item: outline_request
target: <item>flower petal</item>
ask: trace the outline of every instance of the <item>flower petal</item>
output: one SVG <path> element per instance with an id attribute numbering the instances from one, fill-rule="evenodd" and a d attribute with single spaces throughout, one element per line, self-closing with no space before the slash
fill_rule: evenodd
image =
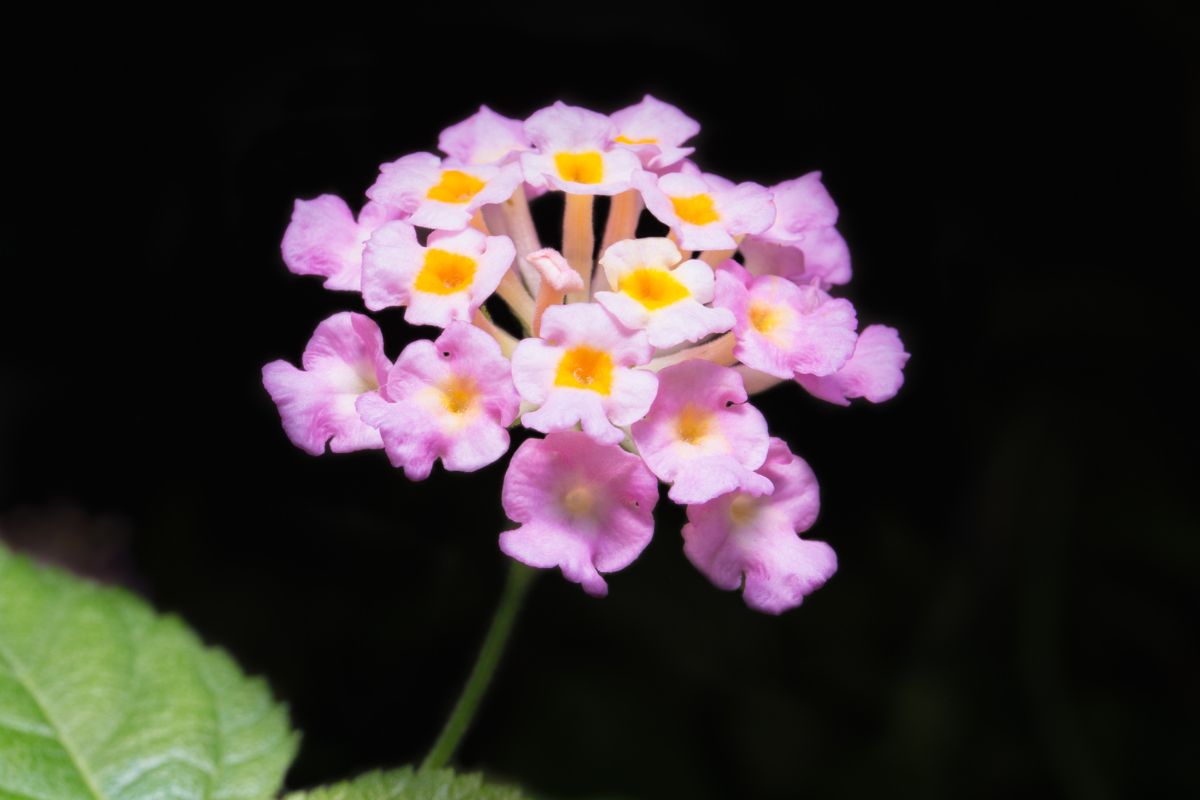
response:
<path id="1" fill-rule="evenodd" d="M 817 397 L 839 405 L 849 405 L 850 399 L 861 397 L 872 403 L 880 403 L 889 400 L 897 394 L 904 381 L 903 369 L 909 357 L 895 328 L 881 325 L 870 325 L 859 334 L 853 355 L 836 373 L 822 377 L 800 374 L 795 378 L 807 391 Z"/>
<path id="2" fill-rule="evenodd" d="M 366 316 L 342 311 L 319 324 L 303 353 L 301 370 L 282 360 L 267 364 L 263 369 L 264 386 L 278 407 L 285 432 L 293 443 L 310 454 L 319 455 L 325 451 L 327 442 L 332 453 L 381 448 L 383 444 L 377 431 L 361 421 L 355 409 L 355 402 L 363 395 L 377 395 L 391 365 L 383 351 L 382 336 L 376 324 Z"/>

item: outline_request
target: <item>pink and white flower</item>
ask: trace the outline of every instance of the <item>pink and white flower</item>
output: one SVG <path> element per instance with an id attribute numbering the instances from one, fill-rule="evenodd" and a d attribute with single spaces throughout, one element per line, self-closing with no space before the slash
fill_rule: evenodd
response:
<path id="1" fill-rule="evenodd" d="M 463 164 L 478 165 L 508 163 L 519 159 L 519 154 L 532 148 L 525 133 L 522 121 L 505 117 L 493 111 L 485 105 L 481 105 L 478 112 L 464 120 L 443 130 L 438 138 L 438 148 L 456 162 Z"/>
<path id="2" fill-rule="evenodd" d="M 298 368 L 280 360 L 263 367 L 263 384 L 277 405 L 287 437 L 310 454 L 380 448 L 412 480 L 426 479 L 439 459 L 447 471 L 477 471 L 506 453 L 514 420 L 547 435 L 518 447 L 504 479 L 503 507 L 519 527 L 500 534 L 500 548 L 512 558 L 538 568 L 556 567 L 594 596 L 608 592 L 603 573 L 622 569 L 636 559 L 652 537 L 658 478 L 669 485 L 669 498 L 687 507 L 683 552 L 715 585 L 742 592 L 749 607 L 774 614 L 796 606 L 835 572 L 837 560 L 828 544 L 798 538 L 818 516 L 820 494 L 811 469 L 776 438 L 747 396 L 792 379 L 815 397 L 844 406 L 856 397 L 882 403 L 901 389 L 908 355 L 895 328 L 873 324 L 858 334 L 854 306 L 826 291 L 851 279 L 850 252 L 837 228 L 838 210 L 816 171 L 768 188 L 706 173 L 690 159 L 699 125 L 678 108 L 649 96 L 609 116 L 559 102 L 519 122 L 486 107 L 442 131 L 437 144 L 446 157 L 418 152 L 383 165 L 358 218 L 333 194 L 296 202 L 282 245 L 284 261 L 295 274 L 324 276 L 327 289 L 359 290 L 371 311 L 400 305 L 409 323 L 443 327 L 438 338 L 408 344 L 394 365 L 386 357 L 379 328 L 362 314 L 338 313 L 318 325 Z M 527 200 L 546 191 L 565 191 L 561 251 L 543 247 Z M 635 238 L 643 209 L 671 228 L 670 238 Z M 597 208 L 608 211 L 596 260 Z M 494 293 L 513 314 L 486 303 Z M 612 195 L 611 203 L 595 204 L 592 195 Z M 741 250 L 745 267 L 728 257 Z"/>
<path id="3" fill-rule="evenodd" d="M 534 568 L 559 567 L 566 579 L 580 584 L 592 596 L 606 596 L 608 588 L 602 574 L 622 569 L 634 561 L 653 537 L 653 512 L 658 496 L 657 481 L 640 459 L 616 446 L 599 444 L 582 432 L 568 431 L 525 441 L 513 455 L 503 484 L 502 503 L 506 514 L 521 527 L 500 534 L 500 548 L 505 554 Z"/>
<path id="4" fill-rule="evenodd" d="M 758 184 L 750 182 L 735 184 L 712 174 L 697 174 L 689 169 L 658 176 L 643 171 L 634 177 L 634 185 L 641 193 L 647 209 L 658 219 L 669 227 L 684 250 L 731 250 L 736 248 L 739 237 L 763 232 L 771 226 L 776 216 L 770 191 Z"/>
<path id="5" fill-rule="evenodd" d="M 731 330 L 735 321 L 728 310 L 708 307 L 714 296 L 714 275 L 711 267 L 702 261 L 694 259 L 680 263 L 682 256 L 677 247 L 667 238 L 627 239 L 611 245 L 600 259 L 609 285 L 615 287 L 615 291 L 599 291 L 594 298 L 627 328 L 646 331 L 650 344 L 659 349 L 671 348 L 686 342 L 696 342 L 712 334 Z"/>
<path id="6" fill-rule="evenodd" d="M 455 232 L 437 231 L 429 236 L 426 245 L 420 245 L 413 225 L 403 221 L 394 221 L 379 228 L 368 242 L 364 253 L 362 291 L 367 308 L 374 311 L 393 306 L 406 306 L 405 319 L 412 324 L 447 326 L 453 321 L 470 321 L 473 314 L 496 289 L 515 258 L 515 247 L 507 236 L 487 236 L 472 227 Z"/>
<path id="7" fill-rule="evenodd" d="M 732 591 L 744 586 L 743 599 L 750 608 L 775 615 L 801 604 L 805 596 L 819 588 L 837 571 L 837 556 L 827 543 L 801 539 L 797 534 L 810 529 L 819 513 L 819 487 L 810 466 L 802 459 L 792 454 L 784 441 L 772 437 L 766 462 L 757 472 L 774 483 L 774 492 L 768 496 L 755 496 L 742 491 L 726 494 L 708 502 L 687 507 L 688 522 L 683 529 L 685 555 L 716 587 Z"/>
<path id="8" fill-rule="evenodd" d="M 546 309 L 541 325 L 541 337 L 522 340 L 517 346 L 512 357 L 514 383 L 523 400 L 538 408 L 523 414 L 522 422 L 526 427 L 546 433 L 568 430 L 579 424 L 584 432 L 601 443 L 618 444 L 626 436 L 619 426 L 627 426 L 644 416 L 654 399 L 658 383 L 655 374 L 634 367 L 648 363 L 654 352 L 645 334 L 625 329 L 596 303 L 554 306 Z"/>
<path id="9" fill-rule="evenodd" d="M 310 200 L 295 200 L 291 220 L 281 243 L 283 260 L 290 271 L 299 275 L 317 275 L 325 277 L 324 288 L 345 291 L 359 291 L 361 287 L 361 268 L 364 245 L 376 228 L 398 215 L 397 210 L 372 202 L 366 203 L 360 212 L 357 220 L 347 204 L 339 196 L 324 194 Z"/>
<path id="10" fill-rule="evenodd" d="M 382 335 L 376 323 L 366 316 L 350 312 L 340 312 L 320 323 L 303 352 L 300 370 L 283 359 L 264 365 L 262 372 L 264 386 L 278 408 L 286 434 L 296 446 L 313 455 L 324 454 L 327 442 L 331 452 L 339 453 L 380 448 L 384 445 L 378 431 L 361 421 L 355 408 L 356 401 L 363 396 L 380 396 L 391 363 L 384 354 Z"/>
<path id="11" fill-rule="evenodd" d="M 510 364 L 492 337 L 468 323 L 452 322 L 435 341 L 417 340 L 407 346 L 387 374 L 386 397 L 378 393 L 359 396 L 355 407 L 363 422 L 378 430 L 392 465 L 403 468 L 407 478 L 420 481 L 430 474 L 434 461 L 440 457 L 446 470 L 472 472 L 494 462 L 506 452 L 510 442 L 507 428 L 516 418 L 520 402 L 512 383 Z"/>
<path id="12" fill-rule="evenodd" d="M 608 117 L 589 110 L 564 104 L 560 101 L 533 114 L 524 124 L 525 133 L 536 147 L 536 152 L 522 154 L 521 161 L 526 181 L 537 188 L 553 188 L 573 194 L 612 195 L 629 189 L 635 173 L 640 171 L 641 163 L 635 154 L 624 148 L 613 146 L 613 127 Z"/>
<path id="13" fill-rule="evenodd" d="M 734 313 L 736 344 L 733 354 L 747 366 L 780 378 L 789 379 L 799 374 L 823 376 L 832 374 L 842 367 L 853 353 L 856 339 L 857 318 L 853 306 L 845 299 L 835 299 L 816 286 L 799 286 L 784 278 L 773 275 L 754 277 L 734 261 L 728 260 L 717 270 L 715 304 Z"/>
<path id="14" fill-rule="evenodd" d="M 413 225 L 431 229 L 460 230 L 470 224 L 474 212 L 486 205 L 501 203 L 510 198 L 522 181 L 520 169 L 516 164 L 496 165 L 460 163 L 452 160 L 444 161 L 433 153 L 414 153 L 380 166 L 380 176 L 367 191 L 368 198 L 399 210 L 405 219 Z"/>
<path id="15" fill-rule="evenodd" d="M 700 125 L 676 107 L 647 94 L 641 102 L 613 113 L 610 117 L 614 132 L 613 141 L 637 154 L 646 169 L 659 171 L 679 162 L 694 152 L 694 148 L 681 146 L 700 131 Z"/>
<path id="16" fill-rule="evenodd" d="M 774 489 L 769 479 L 755 472 L 767 457 L 769 437 L 766 420 L 758 410 L 746 402 L 748 398 L 741 378 L 735 370 L 700 359 L 693 359 L 669 367 L 659 372 L 659 389 L 653 405 L 644 419 L 633 424 L 630 430 L 639 452 L 656 476 L 671 486 L 669 498 L 679 504 L 701 503 L 732 491 L 742 491 L 755 496 L 768 494 Z"/>
<path id="17" fill-rule="evenodd" d="M 797 382 L 811 394 L 819 398 L 839 405 L 848 406 L 852 398 L 864 398 L 873 404 L 888 401 L 897 394 L 904 381 L 903 369 L 909 357 L 896 329 L 882 325 L 872 325 L 866 327 L 858 336 L 854 351 L 849 360 L 835 373 L 821 377 L 803 374 L 796 375 Z"/>

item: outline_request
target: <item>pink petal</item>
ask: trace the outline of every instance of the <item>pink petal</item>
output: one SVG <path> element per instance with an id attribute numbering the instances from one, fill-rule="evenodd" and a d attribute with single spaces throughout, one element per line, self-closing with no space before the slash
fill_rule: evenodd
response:
<path id="1" fill-rule="evenodd" d="M 795 244 L 802 240 L 806 232 L 835 225 L 838 217 L 837 207 L 822 182 L 820 172 L 811 172 L 799 178 L 783 182 L 772 187 L 771 191 L 777 212 L 773 225 L 760 234 L 764 239 L 780 244 Z"/>
<path id="2" fill-rule="evenodd" d="M 597 303 L 577 303 L 552 307 L 546 310 L 542 326 L 542 338 L 549 342 L 566 346 L 586 344 L 611 353 L 615 361 L 621 365 L 630 366 L 645 364 L 652 358 L 653 352 L 643 333 L 630 330 L 622 326 Z"/>
<path id="3" fill-rule="evenodd" d="M 790 245 L 776 244 L 759 237 L 747 237 L 740 245 L 747 269 L 754 275 L 775 274 L 798 283 L 811 283 L 816 279 L 822 287 L 847 284 L 852 276 L 849 250 L 843 237 L 834 227 L 816 229 L 805 233 L 800 241 Z"/>
<path id="4" fill-rule="evenodd" d="M 614 136 L 621 136 L 633 141 L 653 139 L 654 143 L 640 144 L 617 143 L 636 153 L 646 168 L 657 170 L 666 168 L 678 162 L 693 152 L 693 148 L 680 146 L 699 132 L 701 126 L 676 107 L 646 95 L 641 102 L 613 113 L 610 117 L 615 131 Z"/>
<path id="5" fill-rule="evenodd" d="M 567 105 L 560 100 L 551 106 L 535 112 L 524 123 L 525 134 L 540 151 L 547 152 L 561 151 L 574 152 L 607 149 L 612 133 L 612 124 L 608 117 L 585 108 Z"/>
<path id="6" fill-rule="evenodd" d="M 267 364 L 263 369 L 263 383 L 279 410 L 285 432 L 296 446 L 316 456 L 324 453 L 327 441 L 332 452 L 339 452 L 381 448 L 383 444 L 378 432 L 360 420 L 354 405 L 362 395 L 380 396 L 380 388 L 391 365 L 383 351 L 382 336 L 376 324 L 366 316 L 343 311 L 327 319 L 318 326 L 304 351 L 301 370 L 282 360 Z"/>
<path id="7" fill-rule="evenodd" d="M 568 430 L 578 425 L 600 443 L 619 443 L 625 436 L 618 426 L 627 425 L 641 418 L 649 408 L 657 389 L 657 378 L 652 372 L 630 368 L 649 361 L 653 353 L 644 333 L 625 329 L 596 303 L 580 303 L 548 307 L 542 321 L 543 339 L 527 338 L 517 345 L 512 358 L 514 383 L 522 398 L 529 403 L 540 407 L 522 415 L 522 425 L 546 433 Z M 581 346 L 607 353 L 612 361 L 611 385 L 606 395 L 590 389 L 554 385 L 559 364 L 569 348 Z"/>
<path id="8" fill-rule="evenodd" d="M 368 241 L 363 257 L 363 297 L 368 309 L 375 310 L 396 306 L 407 306 L 405 318 L 410 324 L 446 327 L 453 321 L 469 321 L 474 313 L 496 289 L 515 257 L 515 247 L 507 236 L 487 236 L 472 228 L 455 231 L 436 231 L 429 236 L 426 247 L 418 242 L 415 229 L 408 222 L 397 221 L 384 224 Z M 416 283 L 429 249 L 438 249 L 468 257 L 476 263 L 469 285 L 450 294 L 434 294 L 416 289 Z"/>
<path id="9" fill-rule="evenodd" d="M 392 465 L 403 468 L 410 479 L 419 480 L 428 476 L 436 459 L 441 458 L 447 471 L 474 471 L 497 460 L 507 451 L 509 442 L 507 427 L 515 420 L 520 403 L 510 377 L 508 364 L 494 339 L 472 325 L 453 321 L 436 341 L 420 340 L 408 344 L 388 374 L 387 398 L 361 397 L 356 407 L 363 421 L 379 430 Z M 466 393 L 450 397 L 446 392 L 462 391 Z"/>
<path id="10" fill-rule="evenodd" d="M 819 491 L 814 474 L 803 460 L 791 454 L 784 442 L 772 438 L 768 460 L 758 472 L 772 481 L 776 490 L 769 496 L 755 498 L 741 492 L 723 495 L 704 504 L 688 506 L 688 523 L 683 527 L 684 550 L 689 560 L 719 588 L 734 590 L 744 585 L 743 598 L 749 607 L 772 615 L 800 605 L 804 597 L 821 586 L 837 570 L 836 556 L 828 544 L 800 539 L 796 534 L 811 527 L 819 511 Z"/>
<path id="11" fill-rule="evenodd" d="M 520 524 L 519 528 L 500 534 L 500 548 L 509 556 L 537 568 L 559 567 L 567 579 L 581 584 L 587 593 L 603 597 L 608 588 L 600 573 L 617 571 L 632 563 L 650 541 L 653 533 L 653 509 L 657 501 L 657 482 L 638 458 L 615 446 L 600 445 L 581 432 L 564 432 L 525 441 L 512 457 L 502 491 L 502 503 L 509 518 Z"/>
<path id="12" fill-rule="evenodd" d="M 853 353 L 857 320 L 853 306 L 846 300 L 833 298 L 815 286 L 799 286 L 776 275 L 752 276 L 736 262 L 727 261 L 718 269 L 714 304 L 733 313 L 737 340 L 734 355 L 749 367 L 787 380 L 797 374 L 829 375 L 840 368 Z M 755 323 L 754 315 L 768 309 L 772 320 L 770 329 L 760 329 Z"/>
<path id="13" fill-rule="evenodd" d="M 284 235 L 281 247 L 283 259 L 289 270 L 296 274 L 325 276 L 325 288 L 333 290 L 356 291 L 360 289 L 363 246 L 374 229 L 396 215 L 397 211 L 369 201 L 364 207 L 357 222 L 346 203 L 339 197 L 326 194 L 309 201 L 296 199 L 291 221 Z"/>
<path id="14" fill-rule="evenodd" d="M 770 227 L 775 217 L 775 210 L 769 190 L 755 183 L 734 184 L 718 176 L 686 170 L 657 177 L 647 172 L 634 176 L 634 185 L 641 193 L 648 210 L 675 233 L 684 250 L 714 250 L 733 249 L 737 247 L 737 237 L 760 233 Z M 712 199 L 716 220 L 700 225 L 684 221 L 675 210 L 673 199 L 697 196 L 706 194 Z"/>
<path id="15" fill-rule="evenodd" d="M 848 405 L 851 398 L 862 397 L 873 403 L 885 402 L 896 395 L 904 382 L 903 369 L 909 357 L 896 329 L 881 325 L 867 326 L 859 335 L 854 353 L 844 366 L 834 374 L 822 377 L 800 374 L 795 378 L 805 389 L 818 398 L 840 405 Z"/>
<path id="16" fill-rule="evenodd" d="M 452 158 L 464 164 L 494 164 L 512 160 L 522 151 L 528 150 L 530 145 L 521 121 L 502 116 L 484 105 L 474 115 L 442 131 L 439 137 L 438 148 Z"/>
<path id="17" fill-rule="evenodd" d="M 728 492 L 741 489 L 756 495 L 771 493 L 771 481 L 753 471 L 762 466 L 768 450 L 767 422 L 761 413 L 748 403 L 741 378 L 735 370 L 700 359 L 692 359 L 664 369 L 659 374 L 659 388 L 654 403 L 644 419 L 631 425 L 632 434 L 639 451 L 654 474 L 671 485 L 670 498 L 681 504 L 701 503 Z"/>
<path id="18" fill-rule="evenodd" d="M 402 157 L 393 162 L 381 165 L 379 176 L 366 193 L 371 199 L 401 210 L 411 224 L 427 228 L 450 230 L 461 230 L 470 223 L 474 211 L 486 205 L 503 202 L 509 198 L 522 181 L 521 171 L 517 165 L 511 164 L 501 166 L 464 164 L 442 159 L 431 153 L 414 153 Z M 459 203 L 444 202 L 429 197 L 430 190 L 442 180 L 443 170 L 453 170 L 465 173 L 482 182 L 484 186 L 466 201 Z"/>

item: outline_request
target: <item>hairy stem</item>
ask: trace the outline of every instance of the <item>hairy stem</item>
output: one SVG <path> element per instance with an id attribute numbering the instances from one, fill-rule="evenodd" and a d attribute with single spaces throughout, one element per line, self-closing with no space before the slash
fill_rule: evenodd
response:
<path id="1" fill-rule="evenodd" d="M 480 307 L 475 313 L 472 319 L 474 325 L 493 337 L 500 346 L 502 354 L 507 358 L 511 358 L 518 342 L 516 338 L 496 325 L 484 307 Z"/>
<path id="2" fill-rule="evenodd" d="M 642 210 L 641 194 L 635 189 L 630 189 L 612 197 L 609 211 L 599 253 L 601 256 L 614 242 L 635 238 L 638 219 Z M 594 282 L 590 293 L 609 289 L 604 269 L 598 267 L 595 272 Z"/>
<path id="3" fill-rule="evenodd" d="M 733 249 L 725 250 L 713 250 L 703 251 L 699 258 L 715 269 L 722 263 L 735 255 L 737 251 L 737 246 Z M 739 247 L 745 237 L 744 234 L 734 237 Z"/>
<path id="4" fill-rule="evenodd" d="M 514 560 L 510 564 L 506 582 L 492 621 L 472 670 L 456 703 L 439 736 L 421 765 L 420 770 L 433 770 L 442 767 L 450 760 L 467 730 L 491 682 L 529 587 L 536 571 Z"/>
<path id="5" fill-rule="evenodd" d="M 739 364 L 736 369 L 742 377 L 746 392 L 751 395 L 760 393 L 776 386 L 785 380 L 753 369 Z"/>
<path id="6" fill-rule="evenodd" d="M 537 272 L 527 261 L 527 255 L 541 247 L 536 229 L 533 222 L 524 188 L 520 185 L 510 198 L 502 203 L 483 206 L 483 216 L 489 230 L 495 235 L 507 235 L 513 240 L 517 253 L 517 265 L 521 275 L 531 295 L 536 293 L 540 278 Z"/>
<path id="7" fill-rule="evenodd" d="M 667 367 L 695 358 L 701 358 L 726 366 L 732 366 L 737 363 L 737 358 L 732 354 L 737 341 L 733 332 L 728 332 L 706 343 L 655 358 L 645 368 L 657 372 Z"/>
<path id="8" fill-rule="evenodd" d="M 593 213 L 594 197 L 590 195 L 579 195 L 566 193 L 563 227 L 563 255 L 568 262 L 579 274 L 583 281 L 583 288 L 568 295 L 568 302 L 588 300 L 593 266 L 595 239 L 593 227 Z"/>
<path id="9" fill-rule="evenodd" d="M 534 300 L 525 289 L 517 272 L 518 267 L 515 262 L 503 277 L 497 289 L 497 294 L 505 301 L 526 330 L 531 330 L 535 307 Z"/>

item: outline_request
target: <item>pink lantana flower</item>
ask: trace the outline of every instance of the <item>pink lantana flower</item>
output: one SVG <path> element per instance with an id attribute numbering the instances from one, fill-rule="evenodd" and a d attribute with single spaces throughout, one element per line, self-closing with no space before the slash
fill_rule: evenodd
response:
<path id="1" fill-rule="evenodd" d="M 613 445 L 601 445 L 582 432 L 568 431 L 525 441 L 513 455 L 502 488 L 502 503 L 506 514 L 521 527 L 500 534 L 500 548 L 507 555 L 530 566 L 541 568 L 559 567 L 566 579 L 580 584 L 591 595 L 604 597 L 609 589 L 601 574 L 620 570 L 632 563 L 651 540 L 654 524 L 652 513 L 658 498 L 657 482 L 641 459 Z"/>
<path id="2" fill-rule="evenodd" d="M 688 250 L 731 250 L 737 247 L 739 237 L 762 232 L 771 226 L 776 215 L 769 190 L 759 184 L 748 182 L 736 185 L 718 176 L 684 170 L 659 176 L 644 171 L 635 176 L 634 185 L 641 193 L 647 209 L 658 219 L 669 227 L 682 248 Z"/>
<path id="3" fill-rule="evenodd" d="M 624 328 L 596 303 L 553 306 L 546 310 L 541 325 L 541 337 L 522 340 L 515 349 L 512 360 L 514 383 L 522 399 L 538 408 L 523 414 L 522 422 L 526 427 L 546 433 L 569 430 L 579 423 L 585 433 L 602 443 L 617 444 L 626 436 L 619 426 L 626 426 L 644 417 L 654 399 L 658 383 L 655 374 L 634 367 L 648 363 L 654 351 L 644 334 Z"/>
<path id="4" fill-rule="evenodd" d="M 767 457 L 769 436 L 765 417 L 750 404 L 741 378 L 735 370 L 696 358 L 677 364 L 660 371 L 658 393 L 646 417 L 631 426 L 632 435 L 639 452 L 655 475 L 671 486 L 669 498 L 679 504 L 701 503 L 732 491 L 742 491 L 754 496 L 769 494 L 774 487 L 768 478 L 755 472 Z"/>
<path id="5" fill-rule="evenodd" d="M 612 291 L 599 291 L 594 298 L 627 328 L 646 331 L 650 345 L 662 349 L 671 348 L 686 342 L 696 342 L 712 334 L 731 330 L 735 320 L 728 310 L 707 307 L 714 297 L 714 275 L 711 267 L 702 261 L 694 259 L 680 263 L 682 256 L 677 247 L 667 238 L 626 239 L 611 245 L 599 260 Z"/>
<path id="6" fill-rule="evenodd" d="M 784 278 L 772 275 L 753 277 L 740 265 L 730 259 L 717 270 L 715 304 L 734 313 L 736 344 L 733 354 L 747 366 L 780 378 L 789 379 L 799 374 L 823 376 L 832 374 L 842 367 L 853 353 L 856 338 L 857 318 L 853 306 L 845 299 L 833 298 L 816 286 L 799 286 Z"/>
<path id="7" fill-rule="evenodd" d="M 374 321 L 361 314 L 341 311 L 319 324 L 303 352 L 300 369 L 281 359 L 263 366 L 263 385 L 278 408 L 286 435 L 296 446 L 313 455 L 324 454 L 327 442 L 331 451 L 338 453 L 381 448 L 383 444 L 378 431 L 360 420 L 355 407 L 356 401 L 363 396 L 380 396 L 391 364 L 384 353 L 381 332 Z"/>
<path id="8" fill-rule="evenodd" d="M 758 234 L 761 238 L 779 244 L 795 244 L 804 241 L 806 234 L 810 231 L 835 225 L 838 218 L 837 207 L 821 180 L 821 172 L 812 172 L 798 178 L 782 182 L 770 188 L 776 211 L 775 220 L 769 228 Z"/>
<path id="9" fill-rule="evenodd" d="M 806 461 L 792 454 L 783 440 L 771 438 L 768 457 L 758 472 L 774 484 L 774 492 L 767 496 L 756 496 L 740 491 L 726 494 L 703 504 L 687 506 L 688 523 L 683 527 L 684 551 L 689 560 L 718 587 L 729 591 L 743 587 L 743 598 L 750 608 L 775 615 L 801 604 L 804 597 L 822 586 L 837 570 L 836 554 L 827 543 L 801 539 L 797 534 L 811 528 L 819 512 L 819 490 L 815 476 Z"/>
<path id="10" fill-rule="evenodd" d="M 850 358 L 837 372 L 823 377 L 801 374 L 796 376 L 796 381 L 811 394 L 819 398 L 839 405 L 848 406 L 852 398 L 864 398 L 872 403 L 885 402 L 895 396 L 904 382 L 903 368 L 909 357 L 896 329 L 882 325 L 872 325 L 866 327 L 858 336 L 854 351 Z"/>
<path id="11" fill-rule="evenodd" d="M 397 210 L 372 202 L 366 203 L 360 212 L 357 220 L 347 204 L 339 196 L 324 194 L 310 200 L 296 199 L 291 219 L 281 244 L 283 260 L 290 271 L 299 275 L 317 275 L 325 277 L 324 287 L 332 290 L 359 291 L 361 287 L 361 268 L 364 245 L 376 228 L 398 215 Z"/>
<path id="12" fill-rule="evenodd" d="M 426 245 L 420 245 L 414 227 L 405 221 L 394 221 L 379 228 L 368 242 L 364 252 L 362 290 L 366 307 L 373 311 L 394 306 L 406 306 L 405 319 L 412 324 L 446 327 L 453 321 L 470 321 L 472 315 L 496 289 L 515 258 L 515 246 L 507 236 L 488 236 L 470 227 L 457 232 L 437 231 L 429 236 Z"/>
<path id="13" fill-rule="evenodd" d="M 536 152 L 522 154 L 521 161 L 526 181 L 538 188 L 553 188 L 573 194 L 612 195 L 629 189 L 635 173 L 640 171 L 641 163 L 636 155 L 625 148 L 613 146 L 612 122 L 605 116 L 589 110 L 564 104 L 560 101 L 533 114 L 525 123 L 524 131 L 536 147 Z"/>
<path id="14" fill-rule="evenodd" d="M 433 153 L 414 153 L 380 166 L 380 175 L 366 193 L 372 200 L 400 210 L 411 225 L 434 229 L 459 230 L 470 224 L 474 212 L 486 205 L 501 203 L 510 198 L 523 179 L 517 164 L 495 165 L 476 165 L 441 159 Z"/>
<path id="15" fill-rule="evenodd" d="M 392 466 L 402 467 L 407 478 L 420 481 L 430 474 L 434 461 L 440 457 L 446 470 L 472 472 L 496 461 L 509 449 L 508 427 L 516 418 L 520 402 L 512 383 L 510 364 L 492 337 L 468 323 L 452 322 L 436 341 L 416 340 L 405 348 L 387 375 L 386 397 L 378 393 L 359 396 L 356 407 L 361 420 L 379 431 Z"/>
<path id="16" fill-rule="evenodd" d="M 530 149 L 530 142 L 524 131 L 523 121 L 503 117 L 483 104 L 475 114 L 462 121 L 443 130 L 438 138 L 438 148 L 452 159 L 463 164 L 478 165 L 508 163 L 519 159 L 520 153 Z"/>
<path id="17" fill-rule="evenodd" d="M 742 241 L 740 248 L 747 270 L 754 275 L 772 274 L 781 276 L 798 283 L 816 283 L 823 287 L 848 284 L 852 275 L 849 249 L 842 235 L 833 227 L 824 227 L 807 232 L 802 241 L 787 245 L 777 244 L 758 237 L 751 236 Z"/>
<path id="18" fill-rule="evenodd" d="M 820 172 L 811 172 L 799 178 L 777 184 L 771 190 L 777 213 L 774 224 L 760 234 L 748 237 L 740 244 L 746 267 L 753 275 L 776 274 L 799 283 L 812 283 L 815 278 L 823 287 L 848 283 L 851 276 L 849 251 L 844 239 L 834 226 L 838 218 L 837 207 L 822 182 Z"/>
<path id="19" fill-rule="evenodd" d="M 677 163 L 694 152 L 694 148 L 681 146 L 700 131 L 700 125 L 676 107 L 661 101 L 647 94 L 640 103 L 622 109 L 609 116 L 614 130 L 613 141 L 637 154 L 646 169 L 658 171 Z"/>
<path id="20" fill-rule="evenodd" d="M 826 292 L 851 278 L 849 249 L 836 228 L 838 210 L 817 172 L 767 188 L 706 173 L 691 158 L 699 124 L 674 107 L 647 94 L 641 102 L 607 115 L 558 102 L 520 122 L 481 106 L 478 112 L 442 131 L 437 144 L 446 157 L 417 152 L 384 165 L 358 218 L 332 194 L 297 202 L 281 248 L 292 272 L 321 275 L 330 289 L 359 289 L 370 311 L 401 305 L 407 322 L 444 327 L 437 339 L 410 343 L 392 366 L 375 323 L 356 313 L 337 314 L 320 325 L 305 351 L 302 370 L 279 360 L 263 367 L 263 383 L 278 406 L 288 438 L 310 453 L 379 448 L 412 479 L 425 479 L 439 459 L 447 471 L 475 471 L 503 456 L 515 419 L 547 438 L 525 442 L 513 457 L 504 482 L 503 507 L 521 526 L 500 536 L 503 552 L 533 567 L 555 567 L 594 595 L 608 591 L 601 574 L 629 565 L 652 537 L 658 478 L 669 485 L 669 498 L 687 507 L 684 553 L 715 584 L 731 590 L 743 585 L 746 604 L 772 614 L 797 605 L 837 569 L 830 547 L 798 538 L 818 514 L 818 488 L 809 467 L 769 434 L 764 417 L 747 398 L 790 379 L 816 397 L 844 406 L 856 397 L 882 403 L 900 390 L 908 355 L 895 329 L 875 324 L 858 333 L 854 306 Z M 528 199 L 549 190 L 564 192 L 561 236 L 537 230 Z M 635 238 L 645 209 L 671 229 L 670 238 Z M 611 202 L 596 204 L 593 195 L 612 195 Z"/>

